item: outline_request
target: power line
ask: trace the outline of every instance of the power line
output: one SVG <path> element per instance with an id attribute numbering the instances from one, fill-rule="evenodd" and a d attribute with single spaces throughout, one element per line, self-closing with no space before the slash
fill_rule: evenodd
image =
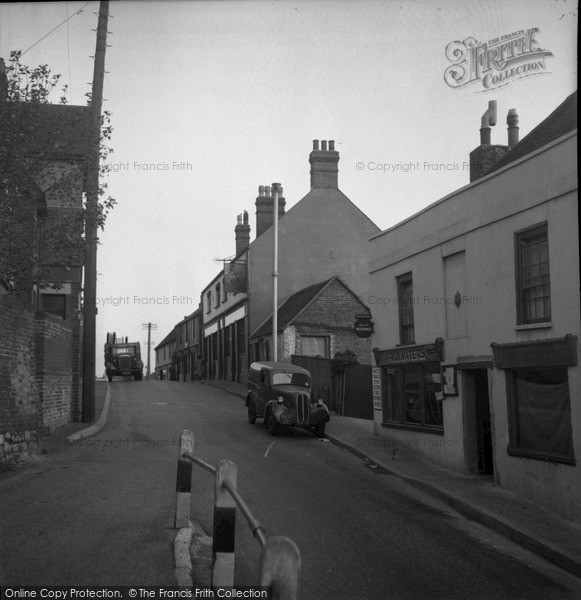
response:
<path id="1" fill-rule="evenodd" d="M 21 57 L 50 35 L 57 29 L 61 26 L 69 21 L 73 17 L 81 13 L 83 10 L 92 0 L 89 0 L 78 10 L 69 17 L 56 26 L 50 31 L 31 46 L 28 49 L 21 53 Z"/>
<path id="2" fill-rule="evenodd" d="M 68 66 L 69 82 L 68 86 L 69 94 L 69 102 L 72 102 L 72 84 L 71 71 L 70 48 L 70 41 L 69 26 L 68 22 L 69 18 L 68 9 L 68 2 L 65 2 L 66 12 L 67 18 L 66 22 L 67 26 L 66 28 L 67 34 L 67 50 Z"/>

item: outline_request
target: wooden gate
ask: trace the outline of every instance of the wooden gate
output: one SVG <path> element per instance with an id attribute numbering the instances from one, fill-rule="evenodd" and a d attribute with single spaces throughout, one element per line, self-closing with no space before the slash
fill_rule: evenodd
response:
<path id="1" fill-rule="evenodd" d="M 335 398 L 334 383 L 330 367 L 330 359 L 326 358 L 297 355 L 291 355 L 291 362 L 306 369 L 311 373 L 312 387 L 313 392 L 317 398 L 322 398 L 331 411 L 339 412 Z"/>
<path id="2" fill-rule="evenodd" d="M 342 391 L 343 399 L 342 403 L 343 407 L 342 415 L 345 416 L 366 419 L 373 419 L 372 369 L 371 365 L 355 364 L 349 366 L 342 375 L 343 380 Z"/>
<path id="3" fill-rule="evenodd" d="M 312 379 L 312 389 L 317 397 L 323 398 L 330 410 L 344 416 L 368 419 L 373 419 L 373 406 L 371 365 L 358 364 L 349 366 L 342 375 L 332 375 L 330 365 L 331 359 L 325 358 L 294 355 L 290 358 L 292 363 L 303 367 L 310 371 Z"/>

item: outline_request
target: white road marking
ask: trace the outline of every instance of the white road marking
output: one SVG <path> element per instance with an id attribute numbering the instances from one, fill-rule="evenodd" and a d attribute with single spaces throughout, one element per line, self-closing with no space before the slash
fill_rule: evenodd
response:
<path id="1" fill-rule="evenodd" d="M 276 440 L 272 442 L 265 453 L 264 457 L 266 458 L 270 450 L 274 445 L 276 442 Z"/>

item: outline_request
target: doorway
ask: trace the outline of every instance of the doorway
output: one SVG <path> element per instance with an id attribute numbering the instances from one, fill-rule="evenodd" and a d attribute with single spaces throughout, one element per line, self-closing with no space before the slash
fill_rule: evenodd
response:
<path id="1" fill-rule="evenodd" d="M 469 473 L 484 475 L 490 475 L 494 474 L 490 407 L 488 377 L 488 372 L 486 368 L 462 368 L 462 374 L 463 378 L 465 450 L 467 469 Z"/>

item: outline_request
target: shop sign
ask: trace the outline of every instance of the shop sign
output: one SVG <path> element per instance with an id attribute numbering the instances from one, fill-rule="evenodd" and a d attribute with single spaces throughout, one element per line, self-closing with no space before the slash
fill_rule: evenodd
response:
<path id="1" fill-rule="evenodd" d="M 385 350 L 374 349 L 375 358 L 377 366 L 387 366 L 428 362 L 441 362 L 443 359 L 443 338 L 437 338 L 436 342 L 432 344 L 419 345 Z"/>

